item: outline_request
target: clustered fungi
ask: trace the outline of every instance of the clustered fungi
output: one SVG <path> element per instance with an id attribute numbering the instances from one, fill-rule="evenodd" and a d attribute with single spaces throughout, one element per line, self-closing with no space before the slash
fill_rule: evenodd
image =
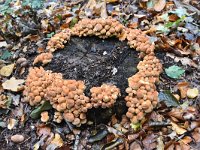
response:
<path id="1" fill-rule="evenodd" d="M 43 53 L 36 57 L 34 63 L 41 62 L 44 64 L 48 63 L 52 58 L 50 54 L 58 49 L 64 48 L 64 44 L 69 40 L 71 36 L 97 36 L 100 38 L 108 38 L 114 36 L 121 40 L 127 39 L 129 46 L 140 52 L 140 56 L 144 57 L 137 67 L 139 72 L 128 79 L 129 87 L 125 90 L 128 94 L 125 99 L 127 102 L 128 111 L 126 115 L 131 121 L 132 123 L 136 123 L 143 119 L 145 113 L 150 113 L 157 103 L 158 95 L 155 84 L 159 80 L 159 76 L 162 71 L 162 66 L 159 60 L 155 57 L 154 53 L 155 45 L 151 42 L 144 32 L 140 30 L 127 28 L 115 19 L 111 18 L 105 19 L 82 19 L 71 29 L 64 30 L 54 35 L 49 41 L 47 45 L 48 53 Z M 93 87 L 91 90 L 91 99 L 90 99 L 84 95 L 84 91 L 85 87 L 83 81 L 67 80 L 63 80 L 61 74 L 56 73 L 52 73 L 41 68 L 35 68 L 30 71 L 26 84 L 25 94 L 31 105 L 39 104 L 44 99 L 49 100 L 55 109 L 60 112 L 64 112 L 64 119 L 78 126 L 86 122 L 86 118 L 85 114 L 87 110 L 93 107 L 103 107 L 101 108 L 111 107 L 115 102 L 117 98 L 120 94 L 119 90 L 116 86 L 108 85 L 103 85 L 100 87 Z"/>
<path id="2" fill-rule="evenodd" d="M 102 18 L 98 19 L 93 19 L 95 20 L 87 19 L 83 19 L 76 24 L 72 29 L 72 33 L 73 35 L 81 37 L 82 36 L 92 36 L 94 35 L 104 39 L 113 36 L 115 36 L 119 38 L 125 34 L 124 26 L 119 22 L 115 19 L 111 18 L 105 19 L 101 19 Z"/>
<path id="3" fill-rule="evenodd" d="M 104 84 L 100 87 L 93 87 L 90 89 L 91 95 L 91 99 L 92 105 L 96 108 L 100 107 L 105 108 L 109 108 L 113 106 L 113 105 L 116 101 L 116 100 L 120 94 L 120 89 L 113 85 Z"/>
<path id="4" fill-rule="evenodd" d="M 71 30 L 70 29 L 67 29 L 63 30 L 60 32 L 54 35 L 49 41 L 47 46 L 47 50 L 50 52 L 53 52 L 57 50 L 57 49 L 61 49 L 64 48 L 64 44 L 70 39 L 71 34 Z"/>
<path id="5" fill-rule="evenodd" d="M 147 54 L 149 54 L 153 52 L 155 48 L 155 45 L 151 43 L 149 39 L 146 35 L 145 33 L 140 30 L 136 29 L 132 30 L 134 29 L 126 29 L 127 39 L 128 41 L 128 45 L 132 48 L 136 49 L 136 50 L 141 52 L 141 56 L 142 54 L 143 56 Z"/>
<path id="6" fill-rule="evenodd" d="M 62 113 L 60 112 L 55 112 L 54 115 L 53 121 L 57 123 L 61 123 L 63 119 Z"/>
<path id="7" fill-rule="evenodd" d="M 53 57 L 52 53 L 48 53 L 50 52 L 46 53 L 42 53 L 35 58 L 33 64 L 34 65 L 40 62 L 44 65 L 45 65 L 50 62 L 51 62 L 51 61 Z"/>
<path id="8" fill-rule="evenodd" d="M 62 74 L 58 73 L 53 73 L 50 71 L 46 71 L 41 67 L 39 68 L 34 68 L 30 69 L 28 77 L 26 81 L 26 85 L 25 87 L 24 94 L 26 97 L 26 101 L 32 106 L 37 105 L 41 103 L 45 100 L 48 100 L 53 107 L 55 109 L 60 112 L 64 112 L 64 116 L 67 121 L 71 122 L 75 125 L 81 125 L 81 123 L 86 122 L 85 112 L 86 113 L 89 107 L 90 109 L 92 106 L 89 102 L 89 98 L 84 95 L 84 91 L 85 87 L 83 81 L 69 80 L 65 80 L 62 78 Z"/>
<path id="9" fill-rule="evenodd" d="M 83 19 L 78 22 L 71 30 L 69 29 L 62 30 L 62 31 L 54 35 L 49 41 L 47 45 L 47 49 L 50 54 L 58 49 L 60 49 L 64 48 L 64 44 L 69 40 L 71 36 L 80 36 L 78 37 L 87 36 L 94 36 L 94 35 L 104 39 L 106 38 L 113 37 L 113 36 L 119 38 L 120 40 L 124 40 L 127 39 L 129 44 L 131 48 L 135 48 L 137 50 L 141 52 L 141 56 L 151 53 L 154 51 L 155 45 L 151 43 L 149 39 L 146 35 L 145 33 L 140 30 L 136 29 L 131 29 L 127 28 L 120 23 L 120 22 L 115 19 L 108 17 L 110 18 L 104 19 L 100 19 L 102 18 L 90 20 L 92 19 Z M 51 59 L 49 59 L 43 56 L 41 57 L 39 56 L 44 54 L 40 54 L 36 59 L 34 62 L 34 64 L 40 61 L 49 63 L 47 62 Z M 47 63 L 42 63 L 45 64 Z"/>
<path id="10" fill-rule="evenodd" d="M 126 116 L 130 119 L 132 123 L 136 123 L 141 120 L 142 120 L 145 114 L 151 112 L 158 102 L 158 93 L 156 89 L 155 83 L 158 82 L 159 76 L 162 70 L 162 66 L 157 58 L 152 54 L 144 57 L 143 61 L 140 62 L 137 67 L 139 71 L 139 72 L 128 79 L 129 87 L 125 90 L 128 94 L 125 99 L 127 102 L 126 104 L 128 108 L 128 113 L 127 111 Z"/>

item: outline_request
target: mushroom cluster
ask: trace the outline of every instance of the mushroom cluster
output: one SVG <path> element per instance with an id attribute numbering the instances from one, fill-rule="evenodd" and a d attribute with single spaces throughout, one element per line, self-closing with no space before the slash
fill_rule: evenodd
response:
<path id="1" fill-rule="evenodd" d="M 85 112 L 86 113 L 88 109 L 92 108 L 92 104 L 90 103 L 90 99 L 84 95 L 85 86 L 83 81 L 69 80 L 65 80 L 62 78 L 62 74 L 57 73 L 53 73 L 50 71 L 45 71 L 42 67 L 38 68 L 37 68 L 36 67 L 31 69 L 27 78 L 25 87 L 24 94 L 26 97 L 26 101 L 28 101 L 29 102 L 31 106 L 40 104 L 44 100 L 48 100 L 56 110 L 60 112 L 64 112 L 64 116 L 65 120 L 66 120 L 73 123 L 74 125 L 79 126 L 87 121 Z"/>
<path id="2" fill-rule="evenodd" d="M 126 29 L 126 37 L 128 41 L 129 46 L 132 48 L 136 49 L 136 50 L 141 52 L 141 54 L 145 55 L 154 52 L 155 46 L 156 45 L 152 44 L 146 34 L 140 30 L 136 29 L 128 29 L 130 28 Z"/>
<path id="3" fill-rule="evenodd" d="M 50 62 L 51 62 L 51 61 L 53 57 L 52 53 L 48 53 L 50 52 L 46 53 L 42 53 L 35 58 L 33 64 L 34 65 L 40 62 L 44 65 Z"/>
<path id="4" fill-rule="evenodd" d="M 138 66 L 139 72 L 128 79 L 129 86 L 126 90 L 126 93 L 128 93 L 128 96 L 124 97 L 127 102 L 126 104 L 128 108 L 128 113 L 127 111 L 126 116 L 130 119 L 132 123 L 136 123 L 143 119 L 143 118 L 146 112 L 147 113 L 151 112 L 158 102 L 158 93 L 156 89 L 155 83 L 158 82 L 159 76 L 162 70 L 162 66 L 159 61 L 154 55 L 147 55 L 142 62 L 140 62 Z M 153 69 L 156 68 L 155 70 Z"/>
<path id="5" fill-rule="evenodd" d="M 139 71 L 140 72 L 146 76 L 144 77 L 147 77 L 150 81 L 153 80 L 152 83 L 157 82 L 158 82 L 160 73 L 162 72 L 162 65 L 159 60 L 160 59 L 157 59 L 153 53 L 150 54 L 144 57 L 143 61 L 140 61 L 137 67 L 137 68 Z"/>
<path id="6" fill-rule="evenodd" d="M 64 112 L 64 119 L 67 121 L 72 122 L 73 125 L 79 126 L 87 121 L 85 113 L 88 112 L 86 111 L 92 107 L 91 103 L 90 105 L 90 100 L 89 98 L 85 96 L 84 92 L 85 88 L 84 82 L 83 81 L 69 80 L 64 80 L 61 78 L 57 78 L 56 80 L 55 78 L 51 85 L 47 88 L 46 97 L 50 102 L 55 109 L 60 112 Z"/>
<path id="7" fill-rule="evenodd" d="M 136 29 L 131 29 L 127 28 L 120 23 L 120 22 L 115 19 L 111 17 L 109 17 L 106 19 L 99 18 L 95 19 L 90 19 L 86 18 L 81 20 L 71 29 L 66 29 L 54 35 L 49 41 L 47 45 L 47 51 L 51 53 L 57 50 L 57 49 L 61 49 L 64 48 L 64 44 L 69 40 L 71 36 L 80 36 L 78 37 L 87 36 L 97 36 L 104 39 L 106 38 L 116 36 L 119 40 L 123 40 L 127 39 L 129 44 L 131 48 L 135 48 L 136 50 L 141 52 L 139 56 L 143 57 L 147 54 L 153 53 L 156 46 L 152 43 L 150 41 L 146 34 L 140 30 Z M 39 54 L 42 55 L 35 59 L 34 64 L 37 62 L 42 61 L 44 65 L 45 64 L 52 60 L 50 59 L 46 59 L 48 60 L 41 61 L 45 55 Z"/>
<path id="8" fill-rule="evenodd" d="M 35 67 L 30 69 L 29 72 L 26 82 L 25 87 L 23 94 L 25 95 L 25 101 L 30 102 L 28 103 L 32 106 L 36 105 L 41 104 L 44 99 L 46 92 L 47 87 L 53 82 L 53 77 L 49 75 L 52 73 L 50 71 L 46 71 L 41 67 L 39 68 Z"/>
<path id="9" fill-rule="evenodd" d="M 70 38 L 71 34 L 71 30 L 70 29 L 66 29 L 64 30 L 63 30 L 60 32 L 56 34 L 52 37 L 51 38 L 48 42 L 47 45 L 47 49 L 49 52 L 53 52 L 57 50 L 57 49 L 61 49 L 64 48 L 64 43 L 66 43 Z"/>
<path id="10" fill-rule="evenodd" d="M 55 112 L 54 115 L 53 121 L 57 123 L 61 123 L 63 119 L 63 116 L 61 112 Z"/>
<path id="11" fill-rule="evenodd" d="M 128 111 L 126 115 L 132 123 L 136 123 L 144 117 L 145 113 L 150 113 L 157 103 L 158 95 L 155 84 L 159 80 L 159 76 L 162 71 L 162 66 L 158 59 L 155 57 L 154 52 L 155 46 L 144 32 L 140 30 L 127 28 L 115 19 L 109 17 L 106 19 L 82 19 L 71 29 L 66 29 L 54 35 L 49 41 L 47 45 L 48 53 L 41 54 L 34 60 L 34 64 L 38 62 L 45 64 L 51 61 L 52 57 L 51 53 L 58 49 L 64 48 L 64 44 L 69 40 L 71 36 L 97 36 L 103 39 L 114 36 L 122 40 L 127 39 L 130 47 L 140 51 L 140 56 L 144 59 L 137 66 L 139 72 L 128 79 L 129 87 L 125 90 L 128 94 L 125 99 L 127 102 Z M 31 70 L 27 79 L 26 86 L 24 93 L 26 95 L 27 99 L 31 105 L 38 105 L 44 100 L 49 100 L 55 109 L 60 112 L 64 112 L 64 119 L 78 126 L 86 122 L 86 114 L 87 110 L 93 107 L 100 107 L 104 108 L 112 106 L 120 94 L 120 90 L 115 86 L 103 84 L 101 87 L 94 87 L 90 90 L 91 94 L 91 99 L 85 96 L 84 93 L 85 86 L 82 81 L 70 80 L 64 80 L 61 74 L 57 73 L 51 73 L 50 71 L 46 71 L 42 68 L 36 68 Z"/>
<path id="12" fill-rule="evenodd" d="M 0 108 L 6 109 L 7 107 L 6 102 L 7 104 L 8 97 L 6 95 L 2 94 L 0 96 Z"/>
<path id="13" fill-rule="evenodd" d="M 93 87 L 90 89 L 91 95 L 91 102 L 93 106 L 93 107 L 98 108 L 98 107 L 107 108 L 112 107 L 118 97 L 119 95 L 120 97 L 120 89 L 115 86 L 115 85 L 104 84 L 102 85 L 100 86 L 102 87 Z"/>
<path id="14" fill-rule="evenodd" d="M 76 24 L 72 29 L 72 34 L 80 37 L 83 36 L 90 36 L 94 35 L 104 39 L 112 36 L 120 37 L 125 33 L 124 26 L 119 22 L 115 19 L 111 18 L 104 19 L 100 18 L 96 19 L 92 19 L 94 20 L 88 19 L 83 19 Z"/>

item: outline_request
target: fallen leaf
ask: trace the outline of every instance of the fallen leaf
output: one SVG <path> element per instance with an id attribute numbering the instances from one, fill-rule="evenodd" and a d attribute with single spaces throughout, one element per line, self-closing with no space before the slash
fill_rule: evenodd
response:
<path id="1" fill-rule="evenodd" d="M 14 91 L 12 92 L 17 92 L 23 89 L 23 88 L 22 84 L 26 81 L 25 80 L 19 79 L 19 80 L 14 78 L 13 76 L 10 80 L 6 80 L 2 85 L 4 89 Z"/>
<path id="2" fill-rule="evenodd" d="M 172 108 L 172 110 L 166 114 L 168 114 L 171 118 L 171 116 L 181 120 L 184 120 L 183 116 L 183 112 L 184 113 L 182 109 L 178 108 Z"/>
<path id="3" fill-rule="evenodd" d="M 156 141 L 157 137 L 157 135 L 153 134 L 149 134 L 151 135 L 147 135 L 147 138 L 146 136 L 142 142 L 144 146 L 145 149 L 151 150 L 155 149 L 157 145 Z"/>
<path id="4" fill-rule="evenodd" d="M 181 96 L 181 98 L 186 98 L 187 94 L 187 92 L 189 84 L 188 82 L 179 82 L 177 85 L 178 88 L 180 92 Z"/>
<path id="5" fill-rule="evenodd" d="M 45 142 L 45 140 L 47 137 L 47 135 L 43 135 L 38 142 L 34 144 L 33 149 L 33 150 L 37 150 L 41 147 L 39 146 L 43 146 Z"/>
<path id="6" fill-rule="evenodd" d="M 196 128 L 192 134 L 193 139 L 197 142 L 200 142 L 200 128 Z"/>
<path id="7" fill-rule="evenodd" d="M 191 150 L 191 148 L 189 144 L 186 144 L 180 141 L 179 141 L 181 149 L 182 150 Z"/>
<path id="8" fill-rule="evenodd" d="M 179 127 L 176 123 L 172 122 L 171 121 L 172 129 L 179 135 L 185 134 L 184 133 L 188 130 L 186 130 L 183 128 Z"/>
<path id="9" fill-rule="evenodd" d="M 17 123 L 17 120 L 12 118 L 11 117 L 8 121 L 7 129 L 8 128 L 10 130 L 14 128 Z"/>
<path id="10" fill-rule="evenodd" d="M 7 45 L 6 41 L 1 41 L 0 44 L 0 49 L 2 47 L 6 47 Z"/>
<path id="11" fill-rule="evenodd" d="M 61 137 L 58 133 L 56 133 L 53 140 L 51 142 L 46 148 L 48 150 L 54 150 L 54 149 L 62 147 L 64 143 L 62 138 Z"/>
<path id="12" fill-rule="evenodd" d="M 12 56 L 12 54 L 7 50 L 6 50 L 2 52 L 1 53 L 0 59 L 5 60 Z"/>
<path id="13" fill-rule="evenodd" d="M 158 142 L 157 146 L 157 150 L 164 150 L 164 146 L 163 137 L 161 136 L 160 135 L 157 139 L 157 144 Z"/>
<path id="14" fill-rule="evenodd" d="M 115 149 L 115 147 L 117 147 L 119 145 L 123 144 L 125 141 L 121 138 L 117 138 L 115 139 L 109 143 L 107 143 L 100 149 L 104 150 L 102 149 L 109 150 Z"/>
<path id="15" fill-rule="evenodd" d="M 130 145 L 129 149 L 132 150 L 142 150 L 141 146 L 139 146 L 141 145 L 136 142 L 132 142 Z"/>
<path id="16" fill-rule="evenodd" d="M 181 64 L 185 66 L 188 65 L 193 67 L 198 68 L 198 66 L 194 61 L 187 57 L 178 57 L 173 54 L 169 53 L 168 53 L 165 55 L 173 59 L 174 59 L 175 62 L 181 62 Z"/>
<path id="17" fill-rule="evenodd" d="M 135 131 L 136 131 L 142 127 L 141 123 L 137 123 L 135 124 L 131 123 L 131 128 Z"/>
<path id="18" fill-rule="evenodd" d="M 171 67 L 165 69 L 166 74 L 170 77 L 176 79 L 180 78 L 185 72 L 185 70 L 178 66 L 174 65 L 173 66 L 169 66 Z"/>
<path id="19" fill-rule="evenodd" d="M 159 12 L 159 11 L 163 10 L 166 4 L 166 0 L 157 0 L 154 5 L 154 10 Z"/>
<path id="20" fill-rule="evenodd" d="M 44 111 L 49 110 L 52 108 L 51 104 L 47 101 L 44 102 L 44 103 L 32 111 L 30 115 L 31 118 L 36 119 L 40 118 L 40 114 Z"/>
<path id="21" fill-rule="evenodd" d="M 181 18 L 182 17 L 186 15 L 188 15 L 187 10 L 184 8 L 180 7 L 174 10 L 175 11 L 171 11 L 169 12 L 177 15 L 177 16 Z"/>
<path id="22" fill-rule="evenodd" d="M 190 144 L 188 143 L 192 142 L 192 138 L 189 136 L 185 136 L 184 138 L 179 141 L 183 142 L 185 144 Z"/>
<path id="23" fill-rule="evenodd" d="M 0 71 L 0 75 L 8 77 L 12 74 L 15 64 L 9 64 L 11 65 L 3 66 Z"/>
<path id="24" fill-rule="evenodd" d="M 187 92 L 187 97 L 192 99 L 198 96 L 199 94 L 199 92 L 197 88 L 192 88 L 194 89 L 188 89 Z"/>
<path id="25" fill-rule="evenodd" d="M 6 128 L 6 122 L 0 120 L 0 128 Z"/>
<path id="26" fill-rule="evenodd" d="M 159 101 L 163 101 L 168 107 L 175 106 L 179 106 L 179 103 L 176 98 L 175 98 L 171 92 L 166 90 L 167 91 L 161 91 L 158 96 L 159 100 Z"/>
<path id="27" fill-rule="evenodd" d="M 51 131 L 51 128 L 45 125 L 39 125 L 37 128 L 37 135 L 40 136 L 46 135 L 50 135 Z"/>
<path id="28" fill-rule="evenodd" d="M 114 3 L 120 1 L 118 0 L 106 0 L 107 3 Z"/>

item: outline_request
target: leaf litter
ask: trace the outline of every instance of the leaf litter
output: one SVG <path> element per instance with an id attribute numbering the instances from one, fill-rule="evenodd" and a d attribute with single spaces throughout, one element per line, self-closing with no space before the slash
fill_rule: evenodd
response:
<path id="1" fill-rule="evenodd" d="M 43 148 L 41 149 L 72 148 L 77 149 L 82 147 L 95 149 L 95 145 L 99 145 L 103 149 L 126 149 L 130 148 L 139 149 L 168 149 L 173 148 L 186 150 L 196 146 L 199 141 L 200 135 L 199 112 L 199 75 L 199 56 L 200 52 L 199 45 L 199 29 L 197 16 L 199 16 L 198 1 L 183 1 L 147 0 L 136 2 L 112 0 L 103 1 L 90 0 L 87 2 L 81 0 L 61 2 L 53 1 L 26 1 L 9 1 L 1 4 L 0 10 L 0 24 L 2 27 L 0 33 L 0 76 L 2 87 L 0 94 L 9 97 L 9 101 L 6 113 L 5 108 L 1 108 L 1 113 L 0 128 L 2 128 L 0 142 L 3 148 L 11 149 L 17 147 L 24 149 L 31 147 L 35 149 Z M 122 23 L 132 28 L 138 28 L 146 32 L 149 36 L 155 42 L 158 53 L 167 52 L 161 59 L 166 72 L 161 75 L 161 80 L 158 86 L 160 92 L 159 96 L 161 102 L 155 110 L 157 113 L 152 113 L 150 117 L 144 121 L 136 131 L 128 124 L 129 128 L 125 130 L 124 126 L 120 125 L 120 117 L 112 126 L 111 122 L 106 123 L 108 127 L 102 131 L 97 129 L 97 125 L 89 125 L 82 128 L 77 133 L 74 126 L 64 122 L 61 125 L 50 121 L 46 123 L 42 123 L 39 118 L 42 112 L 48 111 L 50 120 L 52 119 L 54 113 L 49 104 L 44 103 L 35 108 L 25 105 L 22 94 L 23 84 L 26 78 L 25 75 L 30 66 L 27 62 L 23 64 L 23 62 L 20 63 L 16 61 L 21 58 L 26 58 L 29 63 L 32 55 L 44 51 L 46 42 L 56 33 L 61 30 L 73 26 L 82 18 L 88 17 L 91 18 L 104 18 L 111 16 L 117 19 Z M 24 144 L 13 144 L 9 137 L 15 134 L 23 134 L 25 138 Z M 89 133 L 90 129 L 95 127 L 97 139 L 90 142 L 93 134 Z M 75 138 L 65 138 L 71 134 Z M 181 96 L 179 101 L 174 95 Z M 39 136 L 35 135 L 35 127 Z M 19 124 L 22 119 L 24 125 Z M 21 95 L 15 99 L 15 95 Z M 28 132 L 28 128 L 31 128 L 31 132 Z M 15 94 L 10 96 L 9 92 Z M 11 130 L 7 131 L 6 127 Z M 56 132 L 61 129 L 61 132 Z M 32 140 L 29 140 L 29 135 Z M 5 140 L 9 141 L 6 144 Z M 26 116 L 26 120 L 23 116 Z"/>

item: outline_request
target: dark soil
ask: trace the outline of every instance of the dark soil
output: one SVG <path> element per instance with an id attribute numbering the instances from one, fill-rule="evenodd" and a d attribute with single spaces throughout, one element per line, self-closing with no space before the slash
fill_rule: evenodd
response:
<path id="1" fill-rule="evenodd" d="M 89 89 L 94 86 L 100 86 L 104 83 L 110 83 L 116 85 L 119 89 L 120 87 L 123 97 L 125 93 L 125 89 L 128 85 L 127 78 L 133 75 L 137 72 L 136 68 L 139 61 L 137 52 L 127 46 L 126 42 L 121 42 L 114 38 L 103 40 L 96 37 L 87 37 L 83 38 L 73 37 L 65 47 L 65 48 L 54 53 L 54 57 L 52 62 L 45 67 L 45 69 L 52 70 L 53 72 L 57 72 L 62 73 L 65 79 L 69 79 L 84 80 L 86 87 L 86 95 L 90 94 L 89 93 Z M 118 72 L 114 73 L 115 69 Z"/>
<path id="2" fill-rule="evenodd" d="M 88 112 L 88 118 L 92 120 L 96 123 L 100 123 L 109 121 L 113 113 L 116 113 L 119 117 L 126 112 L 126 108 L 124 99 L 125 95 L 125 90 L 128 86 L 128 78 L 133 75 L 137 72 L 137 65 L 139 61 L 138 53 L 132 49 L 130 49 L 126 42 L 121 42 L 114 38 L 103 40 L 96 37 L 85 37 L 83 38 L 73 37 L 65 47 L 65 48 L 54 53 L 54 57 L 52 62 L 45 67 L 46 70 L 52 70 L 53 72 L 57 72 L 62 73 L 65 79 L 72 79 L 81 80 L 85 81 L 86 89 L 85 94 L 89 97 L 89 88 L 96 86 L 100 86 L 104 83 L 110 83 L 116 85 L 121 91 L 122 96 L 120 97 L 115 105 L 114 109 L 93 109 Z"/>

